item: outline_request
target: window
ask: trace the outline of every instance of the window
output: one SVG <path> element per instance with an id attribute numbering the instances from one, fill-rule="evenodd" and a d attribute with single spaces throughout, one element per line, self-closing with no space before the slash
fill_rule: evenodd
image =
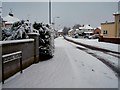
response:
<path id="1" fill-rule="evenodd" d="M 103 34 L 106 35 L 108 34 L 107 30 L 103 30 Z"/>

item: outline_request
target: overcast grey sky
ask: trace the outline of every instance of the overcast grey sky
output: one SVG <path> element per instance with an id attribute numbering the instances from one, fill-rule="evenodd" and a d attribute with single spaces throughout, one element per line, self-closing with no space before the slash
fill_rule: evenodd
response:
<path id="1" fill-rule="evenodd" d="M 89 24 L 93 27 L 101 26 L 100 25 L 101 22 L 110 21 L 114 21 L 114 18 L 112 14 L 118 10 L 118 2 L 52 2 L 52 16 L 53 18 L 58 16 L 61 18 L 57 18 L 55 19 L 56 25 L 56 27 L 60 25 L 60 27 L 67 26 L 71 27 L 75 24 Z M 32 22 L 36 21 L 43 22 L 47 23 L 48 21 L 48 3 L 46 2 L 13 2 L 3 2 L 2 4 L 3 8 L 3 12 L 2 10 L 3 15 L 2 15 L 3 17 L 7 15 L 9 12 L 11 8 L 16 17 L 18 17 L 20 19 L 26 19 L 28 16 Z"/>

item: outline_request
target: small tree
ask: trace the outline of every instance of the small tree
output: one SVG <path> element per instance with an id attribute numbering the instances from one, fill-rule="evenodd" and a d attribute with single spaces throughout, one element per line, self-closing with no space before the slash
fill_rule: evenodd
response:
<path id="1" fill-rule="evenodd" d="M 73 27 L 73 29 L 80 29 L 78 28 L 82 25 L 78 24 L 75 24 Z"/>
<path id="2" fill-rule="evenodd" d="M 71 29 L 65 26 L 63 29 L 63 34 L 66 35 L 67 35 L 69 30 Z"/>

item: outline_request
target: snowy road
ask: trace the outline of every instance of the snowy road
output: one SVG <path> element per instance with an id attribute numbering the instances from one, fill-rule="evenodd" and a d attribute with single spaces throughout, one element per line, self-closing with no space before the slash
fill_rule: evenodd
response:
<path id="1" fill-rule="evenodd" d="M 118 88 L 118 78 L 112 70 L 96 58 L 85 52 L 76 48 L 74 45 L 67 41 L 65 41 L 62 37 L 55 39 L 55 47 L 56 45 L 55 52 L 55 56 L 51 59 L 46 61 L 40 62 L 29 67 L 30 68 L 25 69 L 23 74 L 19 74 L 19 73 L 5 81 L 5 83 L 3 86 L 3 88 Z"/>

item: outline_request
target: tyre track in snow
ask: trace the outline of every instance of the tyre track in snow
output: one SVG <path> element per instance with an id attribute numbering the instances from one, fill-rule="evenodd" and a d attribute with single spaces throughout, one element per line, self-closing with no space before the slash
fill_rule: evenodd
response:
<path id="1" fill-rule="evenodd" d="M 88 51 L 91 49 L 80 48 L 82 47 L 75 47 L 77 48 L 83 51 L 84 51 L 89 54 L 95 57 L 101 61 L 108 66 L 116 73 L 120 76 L 120 72 L 119 68 L 118 68 L 113 65 L 108 61 L 104 58 L 96 54 L 91 52 L 92 51 Z M 106 52 L 105 54 L 107 54 Z M 103 51 L 103 53 L 104 53 L 104 52 Z"/>
<path id="2" fill-rule="evenodd" d="M 108 50 L 96 47 L 81 43 L 73 41 L 74 40 L 67 39 L 65 36 L 64 39 L 77 45 L 80 45 L 75 47 L 78 48 L 78 49 L 83 51 L 91 55 L 99 60 L 108 66 L 116 73 L 119 78 L 120 76 L 120 71 L 119 67 L 113 65 L 114 63 L 109 62 L 107 59 L 99 55 L 98 55 L 95 53 L 93 52 L 95 51 L 104 53 L 104 55 L 109 55 L 115 57 L 115 58 L 120 59 L 120 53 L 118 52 Z"/>

